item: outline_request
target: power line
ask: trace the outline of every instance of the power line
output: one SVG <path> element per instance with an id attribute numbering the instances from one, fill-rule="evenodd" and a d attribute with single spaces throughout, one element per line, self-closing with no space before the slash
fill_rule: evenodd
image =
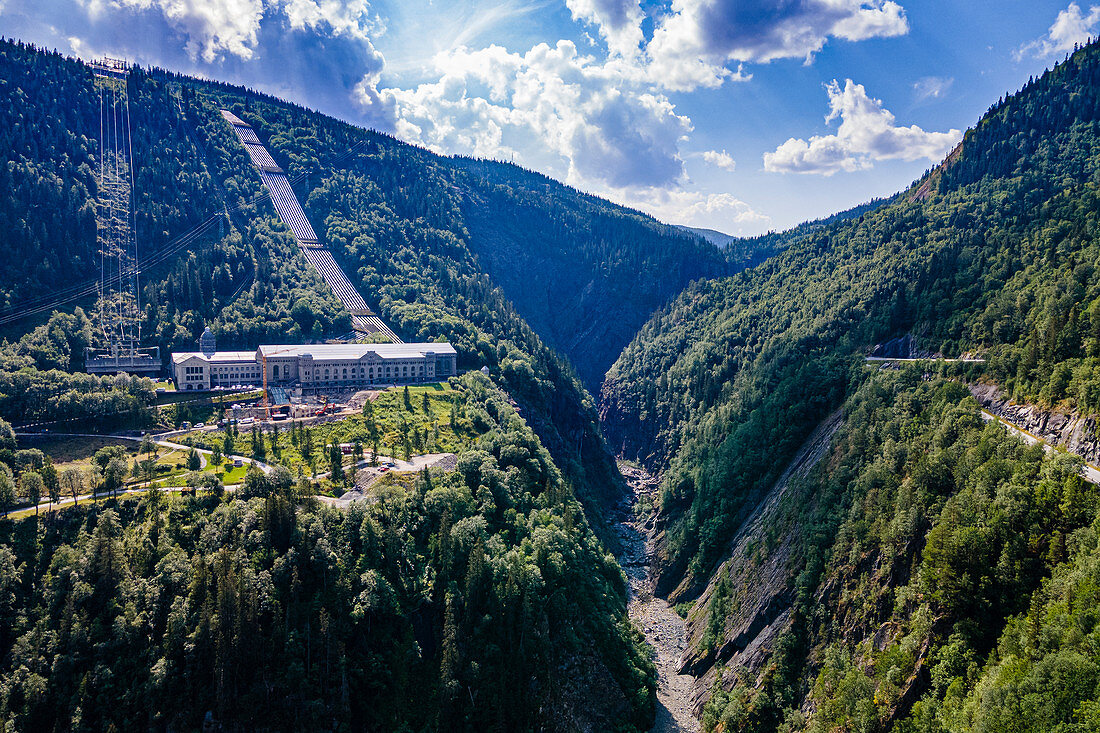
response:
<path id="1" fill-rule="evenodd" d="M 140 269 L 121 266 L 118 271 L 108 274 L 104 254 L 101 248 L 100 255 L 100 276 L 98 280 L 77 284 L 20 302 L 18 309 L 0 316 L 0 327 L 88 297 L 114 287 L 121 289 L 123 279 L 132 276 L 136 285 Z M 209 214 L 191 229 L 176 237 L 142 263 L 146 269 L 159 265 L 192 243 L 223 217 L 252 206 L 270 197 L 263 191 L 255 196 L 233 207 Z M 360 140 L 341 154 L 329 160 L 326 167 L 330 168 L 356 154 L 367 144 L 367 140 Z M 100 94 L 100 134 L 111 137 L 110 128 L 104 129 L 107 112 L 107 103 L 102 88 Z M 302 172 L 287 181 L 292 185 L 299 183 L 320 166 Z M 134 225 L 132 232 L 136 256 L 136 214 L 131 205 L 131 219 Z M 105 156 L 100 156 L 100 180 L 104 177 Z M 128 131 L 130 126 L 127 98 L 126 123 Z M 132 144 L 131 140 L 129 154 L 132 173 Z M 118 143 L 116 130 L 114 144 Z M 110 218 L 113 226 L 114 216 Z"/>

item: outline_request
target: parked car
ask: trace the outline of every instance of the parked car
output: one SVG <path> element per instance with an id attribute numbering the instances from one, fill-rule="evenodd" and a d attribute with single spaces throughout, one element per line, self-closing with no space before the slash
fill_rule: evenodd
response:
<path id="1" fill-rule="evenodd" d="M 390 467 L 384 465 L 379 469 L 381 473 L 382 472 L 386 472 L 390 470 Z"/>
<path id="2" fill-rule="evenodd" d="M 195 430 L 196 429 L 201 429 L 206 427 L 204 422 L 199 422 L 194 425 Z"/>
<path id="3" fill-rule="evenodd" d="M 255 423 L 255 419 L 251 417 L 247 417 L 240 420 L 238 424 L 241 426 L 249 426 Z"/>
<path id="4" fill-rule="evenodd" d="M 182 430 L 187 430 L 191 429 L 191 423 L 187 421 L 183 421 L 182 423 L 181 421 L 179 428 Z"/>
<path id="5" fill-rule="evenodd" d="M 243 462 L 241 458 L 237 458 L 233 460 L 233 465 L 235 468 L 239 468 L 243 466 Z"/>

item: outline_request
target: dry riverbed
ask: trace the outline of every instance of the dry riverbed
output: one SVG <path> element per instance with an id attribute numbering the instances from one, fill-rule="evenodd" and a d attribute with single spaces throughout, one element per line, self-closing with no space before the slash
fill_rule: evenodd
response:
<path id="1" fill-rule="evenodd" d="M 691 713 L 691 676 L 677 674 L 686 642 L 685 622 L 664 599 L 655 597 L 652 592 L 651 564 L 652 550 L 652 516 L 635 516 L 634 503 L 640 500 L 651 505 L 657 482 L 643 470 L 624 465 L 620 469 L 633 489 L 634 500 L 620 506 L 615 521 L 615 528 L 620 538 L 622 548 L 619 560 L 628 578 L 630 591 L 629 615 L 643 632 L 653 654 L 653 659 L 658 671 L 658 708 L 653 733 L 695 733 L 698 729 L 698 722 Z"/>

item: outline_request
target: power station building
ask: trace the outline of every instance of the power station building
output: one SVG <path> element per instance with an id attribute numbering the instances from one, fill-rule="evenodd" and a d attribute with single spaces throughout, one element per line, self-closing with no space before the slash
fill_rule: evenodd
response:
<path id="1" fill-rule="evenodd" d="M 353 389 L 379 385 L 436 381 L 456 374 L 456 350 L 448 343 L 261 345 L 254 351 L 215 351 L 213 334 L 207 330 L 200 339 L 201 351 L 172 354 L 172 372 L 178 390 L 208 390 L 238 386 L 262 386 L 265 366 L 269 386 L 298 386 L 307 392 L 331 389 Z"/>

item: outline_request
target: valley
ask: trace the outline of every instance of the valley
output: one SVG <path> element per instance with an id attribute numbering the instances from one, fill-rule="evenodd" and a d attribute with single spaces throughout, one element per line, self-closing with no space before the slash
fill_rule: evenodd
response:
<path id="1" fill-rule="evenodd" d="M 990 107 L 946 158 L 897 194 L 788 229 L 745 239 L 674 226 L 507 162 L 443 155 L 240 86 L 134 66 L 104 70 L 14 41 L 0 40 L 0 91 L 22 103 L 0 107 L 0 209 L 13 262 L 0 280 L 0 512 L 0 730 L 466 730 L 949 733 L 1022 730 L 1080 733 L 1100 727 L 1100 590 L 1100 439 L 1100 44 L 1086 44 Z M 134 198 L 124 217 L 148 259 L 95 279 L 105 249 L 103 193 L 126 182 Z M 126 95 L 133 150 L 110 181 L 98 174 L 105 84 Z"/>

